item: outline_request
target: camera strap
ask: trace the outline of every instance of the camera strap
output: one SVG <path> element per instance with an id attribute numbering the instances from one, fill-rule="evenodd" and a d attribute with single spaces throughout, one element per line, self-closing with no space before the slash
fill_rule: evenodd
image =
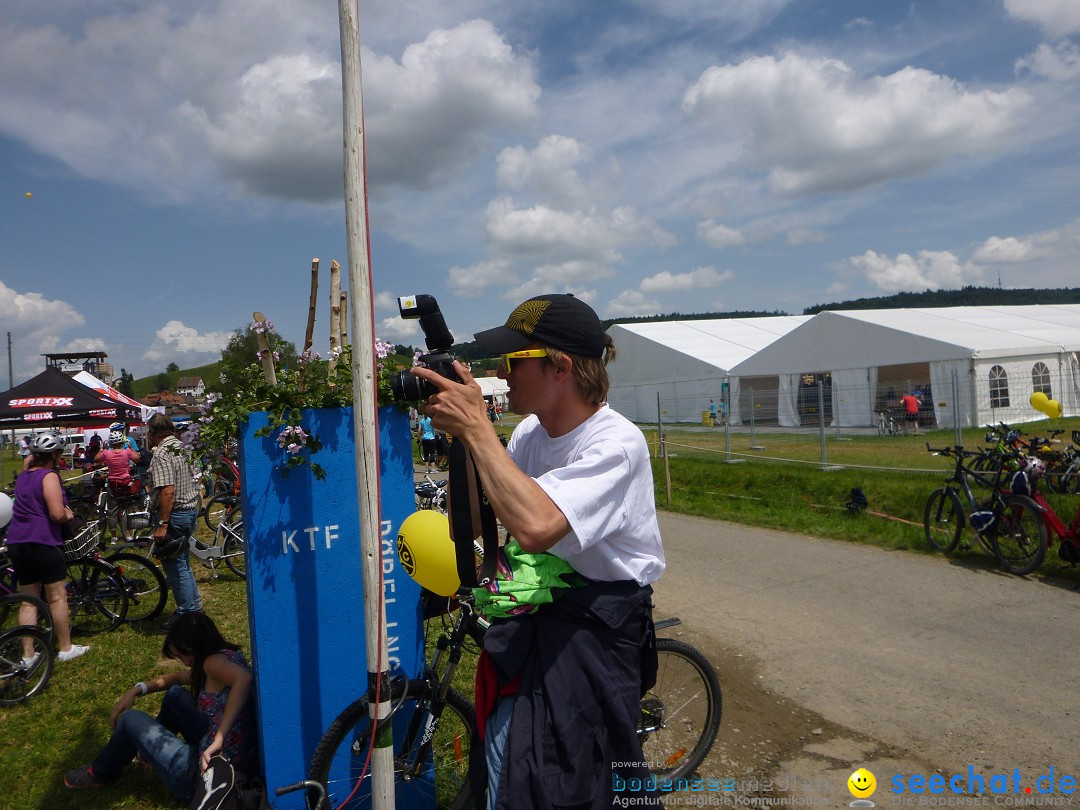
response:
<path id="1" fill-rule="evenodd" d="M 481 479 L 470 452 L 463 441 L 455 439 L 450 445 L 448 458 L 449 466 L 449 483 L 447 497 L 451 536 L 454 541 L 458 576 L 463 587 L 483 587 L 494 579 L 498 552 L 498 529 L 495 513 L 483 490 Z M 482 537 L 484 557 L 478 578 L 475 558 L 474 541 Z"/>

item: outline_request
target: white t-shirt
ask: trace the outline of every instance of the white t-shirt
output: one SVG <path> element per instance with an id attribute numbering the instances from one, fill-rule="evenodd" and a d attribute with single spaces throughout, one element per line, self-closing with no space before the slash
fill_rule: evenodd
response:
<path id="1" fill-rule="evenodd" d="M 665 560 L 656 516 L 652 473 L 646 441 L 638 428 L 606 405 L 567 435 L 552 439 L 534 416 L 529 416 L 515 429 L 507 448 L 516 465 L 535 480 L 565 515 L 572 530 L 548 550 L 563 559 L 588 578 L 606 581 L 636 580 L 641 586 L 654 582 L 664 572 Z"/>

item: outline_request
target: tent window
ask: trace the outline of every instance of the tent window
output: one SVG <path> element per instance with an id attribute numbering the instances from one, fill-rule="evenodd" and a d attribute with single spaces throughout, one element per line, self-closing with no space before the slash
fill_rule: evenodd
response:
<path id="1" fill-rule="evenodd" d="M 1007 373 L 1003 367 L 999 365 L 995 365 L 990 369 L 989 376 L 990 408 L 1005 408 L 1009 407 L 1009 399 L 1008 380 Z"/>
<path id="2" fill-rule="evenodd" d="M 1052 393 L 1050 372 L 1047 366 L 1041 362 L 1036 362 L 1032 369 L 1032 376 L 1033 392 L 1039 393 L 1040 392 L 1052 398 Z"/>

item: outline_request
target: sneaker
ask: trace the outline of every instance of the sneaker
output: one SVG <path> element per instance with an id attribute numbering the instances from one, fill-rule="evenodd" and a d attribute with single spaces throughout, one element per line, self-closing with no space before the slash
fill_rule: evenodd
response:
<path id="1" fill-rule="evenodd" d="M 72 660 L 82 655 L 90 650 L 90 646 L 80 645 L 72 645 L 68 650 L 59 652 L 57 656 L 59 661 L 64 662 Z"/>
<path id="2" fill-rule="evenodd" d="M 91 766 L 86 766 L 68 771 L 64 776 L 64 782 L 65 786 L 72 789 L 87 788 L 97 788 L 102 786 L 103 782 L 96 777 L 93 772 Z"/>
<path id="3" fill-rule="evenodd" d="M 41 656 L 41 653 L 35 653 L 34 655 L 27 657 L 23 657 L 21 660 L 21 664 L 24 669 L 29 670 L 37 663 Z"/>

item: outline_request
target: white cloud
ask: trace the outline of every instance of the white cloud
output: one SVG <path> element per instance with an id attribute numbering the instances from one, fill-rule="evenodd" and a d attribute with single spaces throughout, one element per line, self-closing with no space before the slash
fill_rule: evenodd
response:
<path id="1" fill-rule="evenodd" d="M 637 290 L 626 290 L 609 302 L 604 311 L 604 317 L 611 318 L 655 314 L 659 312 L 661 307 L 659 302 L 649 298 Z"/>
<path id="2" fill-rule="evenodd" d="M 232 336 L 232 332 L 219 331 L 202 333 L 178 320 L 171 320 L 156 331 L 154 340 L 141 359 L 148 362 L 165 362 L 174 361 L 182 367 L 189 367 L 216 361 Z"/>
<path id="3" fill-rule="evenodd" d="M 422 349 L 423 340 L 416 340 L 423 337 L 419 327 L 419 321 L 415 319 L 406 320 L 399 317 L 388 317 L 379 322 L 376 328 L 376 334 L 379 339 L 394 343 L 419 344 Z"/>
<path id="4" fill-rule="evenodd" d="M 746 240 L 740 231 L 717 222 L 713 219 L 709 219 L 697 224 L 697 238 L 701 241 L 718 250 L 731 246 L 744 244 Z"/>
<path id="5" fill-rule="evenodd" d="M 861 256 L 850 257 L 848 261 L 853 269 L 864 274 L 868 280 L 881 290 L 888 292 L 915 291 L 957 288 L 979 280 L 982 271 L 968 263 L 961 263 L 955 254 L 947 251 L 919 251 L 915 257 L 905 253 L 898 254 L 895 258 L 869 250 Z"/>
<path id="6" fill-rule="evenodd" d="M 607 212 L 562 210 L 546 205 L 518 208 L 511 197 L 502 196 L 489 203 L 486 218 L 486 229 L 493 253 L 505 256 L 533 258 L 549 262 L 561 262 L 570 260 L 591 261 L 610 263 L 622 261 L 620 249 L 625 244 L 668 246 L 674 243 L 674 237 L 662 228 L 650 217 L 639 213 L 631 207 L 620 207 Z"/>
<path id="7" fill-rule="evenodd" d="M 1080 4 L 1073 0 L 1005 0 L 1004 5 L 1007 12 L 1015 17 L 1037 24 L 1051 37 L 1062 37 L 1080 31 Z"/>
<path id="8" fill-rule="evenodd" d="M 707 266 L 698 268 L 687 273 L 675 274 L 666 271 L 647 277 L 640 282 L 639 289 L 644 293 L 657 293 L 681 291 L 696 291 L 718 286 L 734 278 L 734 273 L 728 269 L 720 273 L 713 267 Z"/>
<path id="9" fill-rule="evenodd" d="M 710 67 L 685 91 L 683 110 L 712 128 L 738 137 L 749 155 L 768 170 L 770 183 L 775 191 L 791 194 L 858 189 L 892 178 L 917 175 L 957 155 L 978 154 L 999 149 L 1012 130 L 1019 125 L 1031 98 L 1016 87 L 1004 91 L 972 90 L 945 76 L 909 66 L 889 75 L 861 78 L 843 61 L 787 53 L 783 57 L 757 56 L 736 64 Z"/>
<path id="10" fill-rule="evenodd" d="M 43 363 L 40 354 L 58 351 L 61 334 L 85 325 L 85 317 L 66 301 L 50 299 L 37 292 L 19 292 L 0 281 L 0 322 L 12 336 L 12 375 L 17 382 L 41 371 Z M 105 342 L 92 340 L 88 350 L 105 350 Z M 83 347 L 65 346 L 62 350 L 83 351 Z"/>
<path id="11" fill-rule="evenodd" d="M 1080 218 L 1060 227 L 1022 236 L 991 237 L 986 240 L 973 252 L 972 261 L 978 264 L 994 265 L 999 264 L 1014 264 L 1055 263 L 1060 266 L 1063 274 L 1071 273 L 1075 280 L 1076 262 L 1080 257 Z"/>
<path id="12" fill-rule="evenodd" d="M 575 167 L 587 159 L 587 151 L 583 144 L 575 139 L 558 135 L 549 135 L 541 140 L 535 149 L 530 151 L 521 146 L 505 148 L 497 158 L 497 181 L 501 187 L 514 191 L 529 188 L 544 199 L 560 207 L 574 207 L 582 205 L 589 199 L 588 189 Z"/>
<path id="13" fill-rule="evenodd" d="M 300 13 L 292 4 L 252 4 L 244 0 L 220 0 L 197 12 L 178 13 L 172 4 L 151 0 L 123 12 L 70 15 L 61 23 L 0 25 L 0 131 L 62 161 L 87 177 L 153 191 L 155 199 L 210 198 L 223 189 L 275 199 L 337 202 L 342 194 L 341 76 L 336 16 L 315 8 Z M 515 51 L 489 21 L 473 19 L 450 28 L 440 28 L 404 48 L 399 58 L 364 47 L 364 100 L 369 184 L 427 188 L 460 170 L 480 153 L 490 132 L 517 128 L 535 119 L 540 92 L 529 54 Z M 64 61 L 49 55 L 64 52 Z"/>
<path id="14" fill-rule="evenodd" d="M 517 276 L 511 264 L 501 260 L 487 260 L 468 267 L 455 266 L 449 270 L 448 279 L 451 289 L 457 294 L 463 297 L 477 297 L 484 294 L 490 286 L 503 286 L 517 281 Z"/>
<path id="15" fill-rule="evenodd" d="M 388 291 L 383 291 L 376 294 L 373 300 L 373 305 L 376 310 L 388 310 L 394 312 L 399 312 L 397 297 L 392 293 Z"/>
<path id="16" fill-rule="evenodd" d="M 1053 45 L 1041 43 L 1033 53 L 1017 61 L 1015 65 L 1017 72 L 1029 71 L 1033 74 L 1057 81 L 1067 82 L 1080 78 L 1080 48 L 1073 42 L 1063 41 Z"/>

